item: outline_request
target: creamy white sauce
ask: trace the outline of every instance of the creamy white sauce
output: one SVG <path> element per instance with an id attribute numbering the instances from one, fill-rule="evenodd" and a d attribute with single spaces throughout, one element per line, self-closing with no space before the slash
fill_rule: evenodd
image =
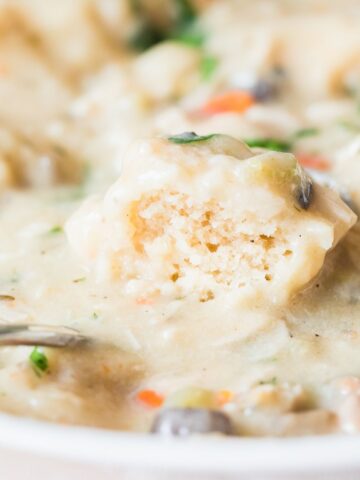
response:
<path id="1" fill-rule="evenodd" d="M 301 127 L 317 129 L 294 143 L 294 154 L 325 157 L 330 175 L 351 200 L 354 209 L 360 209 L 359 91 L 351 96 L 344 91 L 359 82 L 360 51 L 358 2 L 298 2 L 213 2 L 196 2 L 201 10 L 200 23 L 209 34 L 202 49 L 171 42 L 136 55 L 125 46 L 136 20 L 124 1 L 60 2 L 48 0 L 45 10 L 38 2 L 16 1 L 0 5 L 0 129 L 0 295 L 12 295 L 14 299 L 0 299 L 0 321 L 4 323 L 27 323 L 70 326 L 98 340 L 96 347 L 72 351 L 45 349 L 50 369 L 37 376 L 29 361 L 30 347 L 1 347 L 0 352 L 0 408 L 7 412 L 54 421 L 147 432 L 158 408 L 150 408 L 136 399 L 138 391 L 150 389 L 167 398 L 180 389 L 193 386 L 211 390 L 217 397 L 221 391 L 231 392 L 226 403 L 218 403 L 216 407 L 230 415 L 240 435 L 281 435 L 359 431 L 360 391 L 356 378 L 360 376 L 360 238 L 357 225 L 327 256 L 323 268 L 302 290 L 284 301 L 237 305 L 229 296 L 200 303 L 197 297 L 160 295 L 150 301 L 129 285 L 125 290 L 110 276 L 99 277 L 92 266 L 71 248 L 63 228 L 90 194 L 102 196 L 115 181 L 122 182 L 124 157 L 135 140 L 193 131 L 199 134 L 225 133 L 240 139 L 272 137 L 288 141 Z M 242 113 L 230 112 L 204 116 L 198 112 L 208 100 L 251 79 L 265 76 L 280 64 L 286 74 L 278 97 L 254 105 Z M 201 77 L 203 56 L 217 57 L 217 66 L 208 81 Z M 109 233 L 117 237 L 116 221 L 110 219 Z M 218 188 L 216 173 L 205 181 Z M 318 42 L 319 36 L 332 42 Z"/>

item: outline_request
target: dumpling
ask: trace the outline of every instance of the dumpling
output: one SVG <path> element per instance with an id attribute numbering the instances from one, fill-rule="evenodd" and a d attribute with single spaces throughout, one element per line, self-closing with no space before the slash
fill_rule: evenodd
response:
<path id="1" fill-rule="evenodd" d="M 308 283 L 321 269 L 327 252 L 334 247 L 355 222 L 356 216 L 334 192 L 313 183 L 300 168 L 292 154 L 264 151 L 253 152 L 242 142 L 224 135 L 209 135 L 201 138 L 192 132 L 168 138 L 155 138 L 139 142 L 132 147 L 124 163 L 123 174 L 104 196 L 89 198 L 68 221 L 66 229 L 70 244 L 96 274 L 99 281 L 116 281 L 125 294 L 197 298 L 201 302 L 232 296 L 234 301 L 249 305 L 260 302 L 279 304 L 286 302 L 292 294 Z"/>

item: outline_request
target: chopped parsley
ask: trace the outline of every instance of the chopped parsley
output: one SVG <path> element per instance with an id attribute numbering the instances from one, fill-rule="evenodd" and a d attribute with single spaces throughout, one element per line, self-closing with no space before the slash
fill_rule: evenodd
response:
<path id="1" fill-rule="evenodd" d="M 272 150 L 272 151 L 287 152 L 291 151 L 292 147 L 291 143 L 289 142 L 273 138 L 257 138 L 253 139 L 246 139 L 245 141 L 248 146 L 252 148 L 262 148 Z"/>
<path id="2" fill-rule="evenodd" d="M 32 351 L 29 357 L 29 361 L 35 373 L 39 376 L 47 371 L 49 367 L 48 359 L 45 354 L 38 349 L 38 347 L 35 347 Z"/>
<path id="3" fill-rule="evenodd" d="M 248 146 L 254 148 L 263 148 L 268 149 L 273 151 L 286 152 L 291 152 L 293 147 L 293 143 L 297 140 L 317 135 L 320 133 L 320 129 L 313 127 L 307 127 L 309 128 L 304 128 L 297 131 L 291 136 L 286 140 L 279 139 L 275 138 L 259 138 L 249 139 L 245 140 Z"/>
<path id="4" fill-rule="evenodd" d="M 86 279 L 86 277 L 81 277 L 76 279 L 75 280 L 74 278 L 73 283 L 77 283 L 84 282 Z"/>
<path id="5" fill-rule="evenodd" d="M 259 382 L 259 385 L 270 385 L 275 386 L 277 383 L 277 378 L 275 377 L 270 378 L 272 379 L 267 380 L 263 380 Z"/>
<path id="6" fill-rule="evenodd" d="M 55 225 L 55 226 L 51 228 L 48 232 L 48 233 L 52 235 L 57 234 L 63 233 L 63 228 L 59 225 Z"/>
<path id="7" fill-rule="evenodd" d="M 294 133 L 293 138 L 295 139 L 299 139 L 314 136 L 319 134 L 320 132 L 321 131 L 317 128 L 310 127 L 308 128 L 304 128 L 299 130 Z"/>
<path id="8" fill-rule="evenodd" d="M 174 5 L 176 9 L 176 24 L 177 28 L 186 27 L 190 24 L 195 21 L 197 15 L 195 9 L 190 0 L 173 0 Z"/>
<path id="9" fill-rule="evenodd" d="M 194 23 L 178 32 L 173 38 L 175 40 L 185 44 L 192 47 L 198 47 L 198 48 L 202 47 L 204 43 L 206 38 L 206 34 L 200 29 L 198 25 Z"/>
<path id="10" fill-rule="evenodd" d="M 204 40 L 204 35 L 196 26 L 197 13 L 191 1 L 189 0 L 172 0 L 172 4 L 174 13 L 170 26 L 165 28 L 155 22 L 143 6 L 141 0 L 130 0 L 130 4 L 133 11 L 139 20 L 138 28 L 129 39 L 129 43 L 135 50 L 143 51 L 163 41 L 170 39 L 178 40 L 193 46 L 201 46 Z"/>
<path id="11" fill-rule="evenodd" d="M 178 144 L 188 144 L 198 142 L 206 141 L 214 137 L 217 134 L 212 134 L 204 136 L 198 136 L 196 133 L 192 132 L 184 132 L 184 133 L 177 135 L 168 137 L 168 140 L 173 143 Z"/>
<path id="12" fill-rule="evenodd" d="M 218 65 L 218 60 L 215 56 L 207 55 L 209 56 L 204 56 L 201 62 L 200 68 L 202 80 L 207 81 L 211 79 Z"/>

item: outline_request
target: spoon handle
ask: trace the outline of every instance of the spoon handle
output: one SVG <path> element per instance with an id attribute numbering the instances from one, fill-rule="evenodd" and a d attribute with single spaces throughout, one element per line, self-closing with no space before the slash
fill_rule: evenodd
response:
<path id="1" fill-rule="evenodd" d="M 0 346 L 43 346 L 59 348 L 60 347 L 74 347 L 84 343 L 90 340 L 89 337 L 81 335 L 79 331 L 68 327 L 59 327 L 44 325 L 12 324 L 14 325 L 0 325 Z"/>

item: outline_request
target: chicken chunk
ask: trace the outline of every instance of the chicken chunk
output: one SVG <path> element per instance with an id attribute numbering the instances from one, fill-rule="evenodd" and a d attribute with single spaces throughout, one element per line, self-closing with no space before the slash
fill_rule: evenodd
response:
<path id="1" fill-rule="evenodd" d="M 74 154 L 61 146 L 56 144 L 45 137 L 33 134 L 31 137 L 21 132 L 0 125 L 0 188 L 7 188 L 15 186 L 20 187 L 46 187 L 58 184 L 69 184 L 79 182 L 84 175 L 85 167 L 83 162 L 76 158 Z"/>
<path id="2" fill-rule="evenodd" d="M 33 131 L 37 127 L 47 124 L 50 118 L 63 111 L 64 106 L 72 97 L 71 90 L 62 77 L 55 69 L 51 68 L 49 60 L 45 54 L 43 46 L 36 30 L 32 29 L 27 20 L 14 5 L 10 5 L 6 2 L 0 4 L 0 112 L 1 122 L 14 127 Z"/>
<path id="3" fill-rule="evenodd" d="M 179 298 L 194 296 L 203 302 L 231 294 L 240 303 L 269 302 L 280 304 L 287 301 L 289 296 L 308 283 L 321 270 L 327 251 L 333 248 L 355 222 L 355 215 L 334 192 L 313 183 L 298 165 L 293 155 L 274 152 L 253 152 L 243 143 L 231 137 L 220 135 L 198 137 L 194 132 L 167 138 L 156 138 L 140 142 L 133 147 L 125 160 L 123 174 L 102 198 L 92 197 L 68 220 L 67 233 L 71 245 L 96 273 L 100 281 L 118 281 L 127 294 L 158 295 Z"/>
<path id="4" fill-rule="evenodd" d="M 74 2 L 70 0 L 64 0 L 60 3 L 56 0 L 49 0 L 45 3 L 41 0 L 4 0 L 1 4 L 0 15 L 6 17 L 10 15 L 15 16 L 21 21 L 24 30 L 30 31 L 36 40 L 36 45 L 44 57 L 45 65 L 50 66 L 60 78 L 71 83 L 79 79 L 83 73 L 96 68 L 104 62 L 108 61 L 117 54 L 122 55 L 122 51 L 119 45 L 114 46 L 105 33 L 95 10 L 93 1 L 86 1 Z"/>
<path id="5" fill-rule="evenodd" d="M 140 56 L 134 63 L 134 81 L 138 84 L 139 88 L 147 94 L 151 100 L 159 101 L 163 101 L 180 96 L 189 91 L 196 83 L 201 57 L 197 49 L 182 45 L 176 42 L 172 42 L 168 41 L 154 47 Z"/>

